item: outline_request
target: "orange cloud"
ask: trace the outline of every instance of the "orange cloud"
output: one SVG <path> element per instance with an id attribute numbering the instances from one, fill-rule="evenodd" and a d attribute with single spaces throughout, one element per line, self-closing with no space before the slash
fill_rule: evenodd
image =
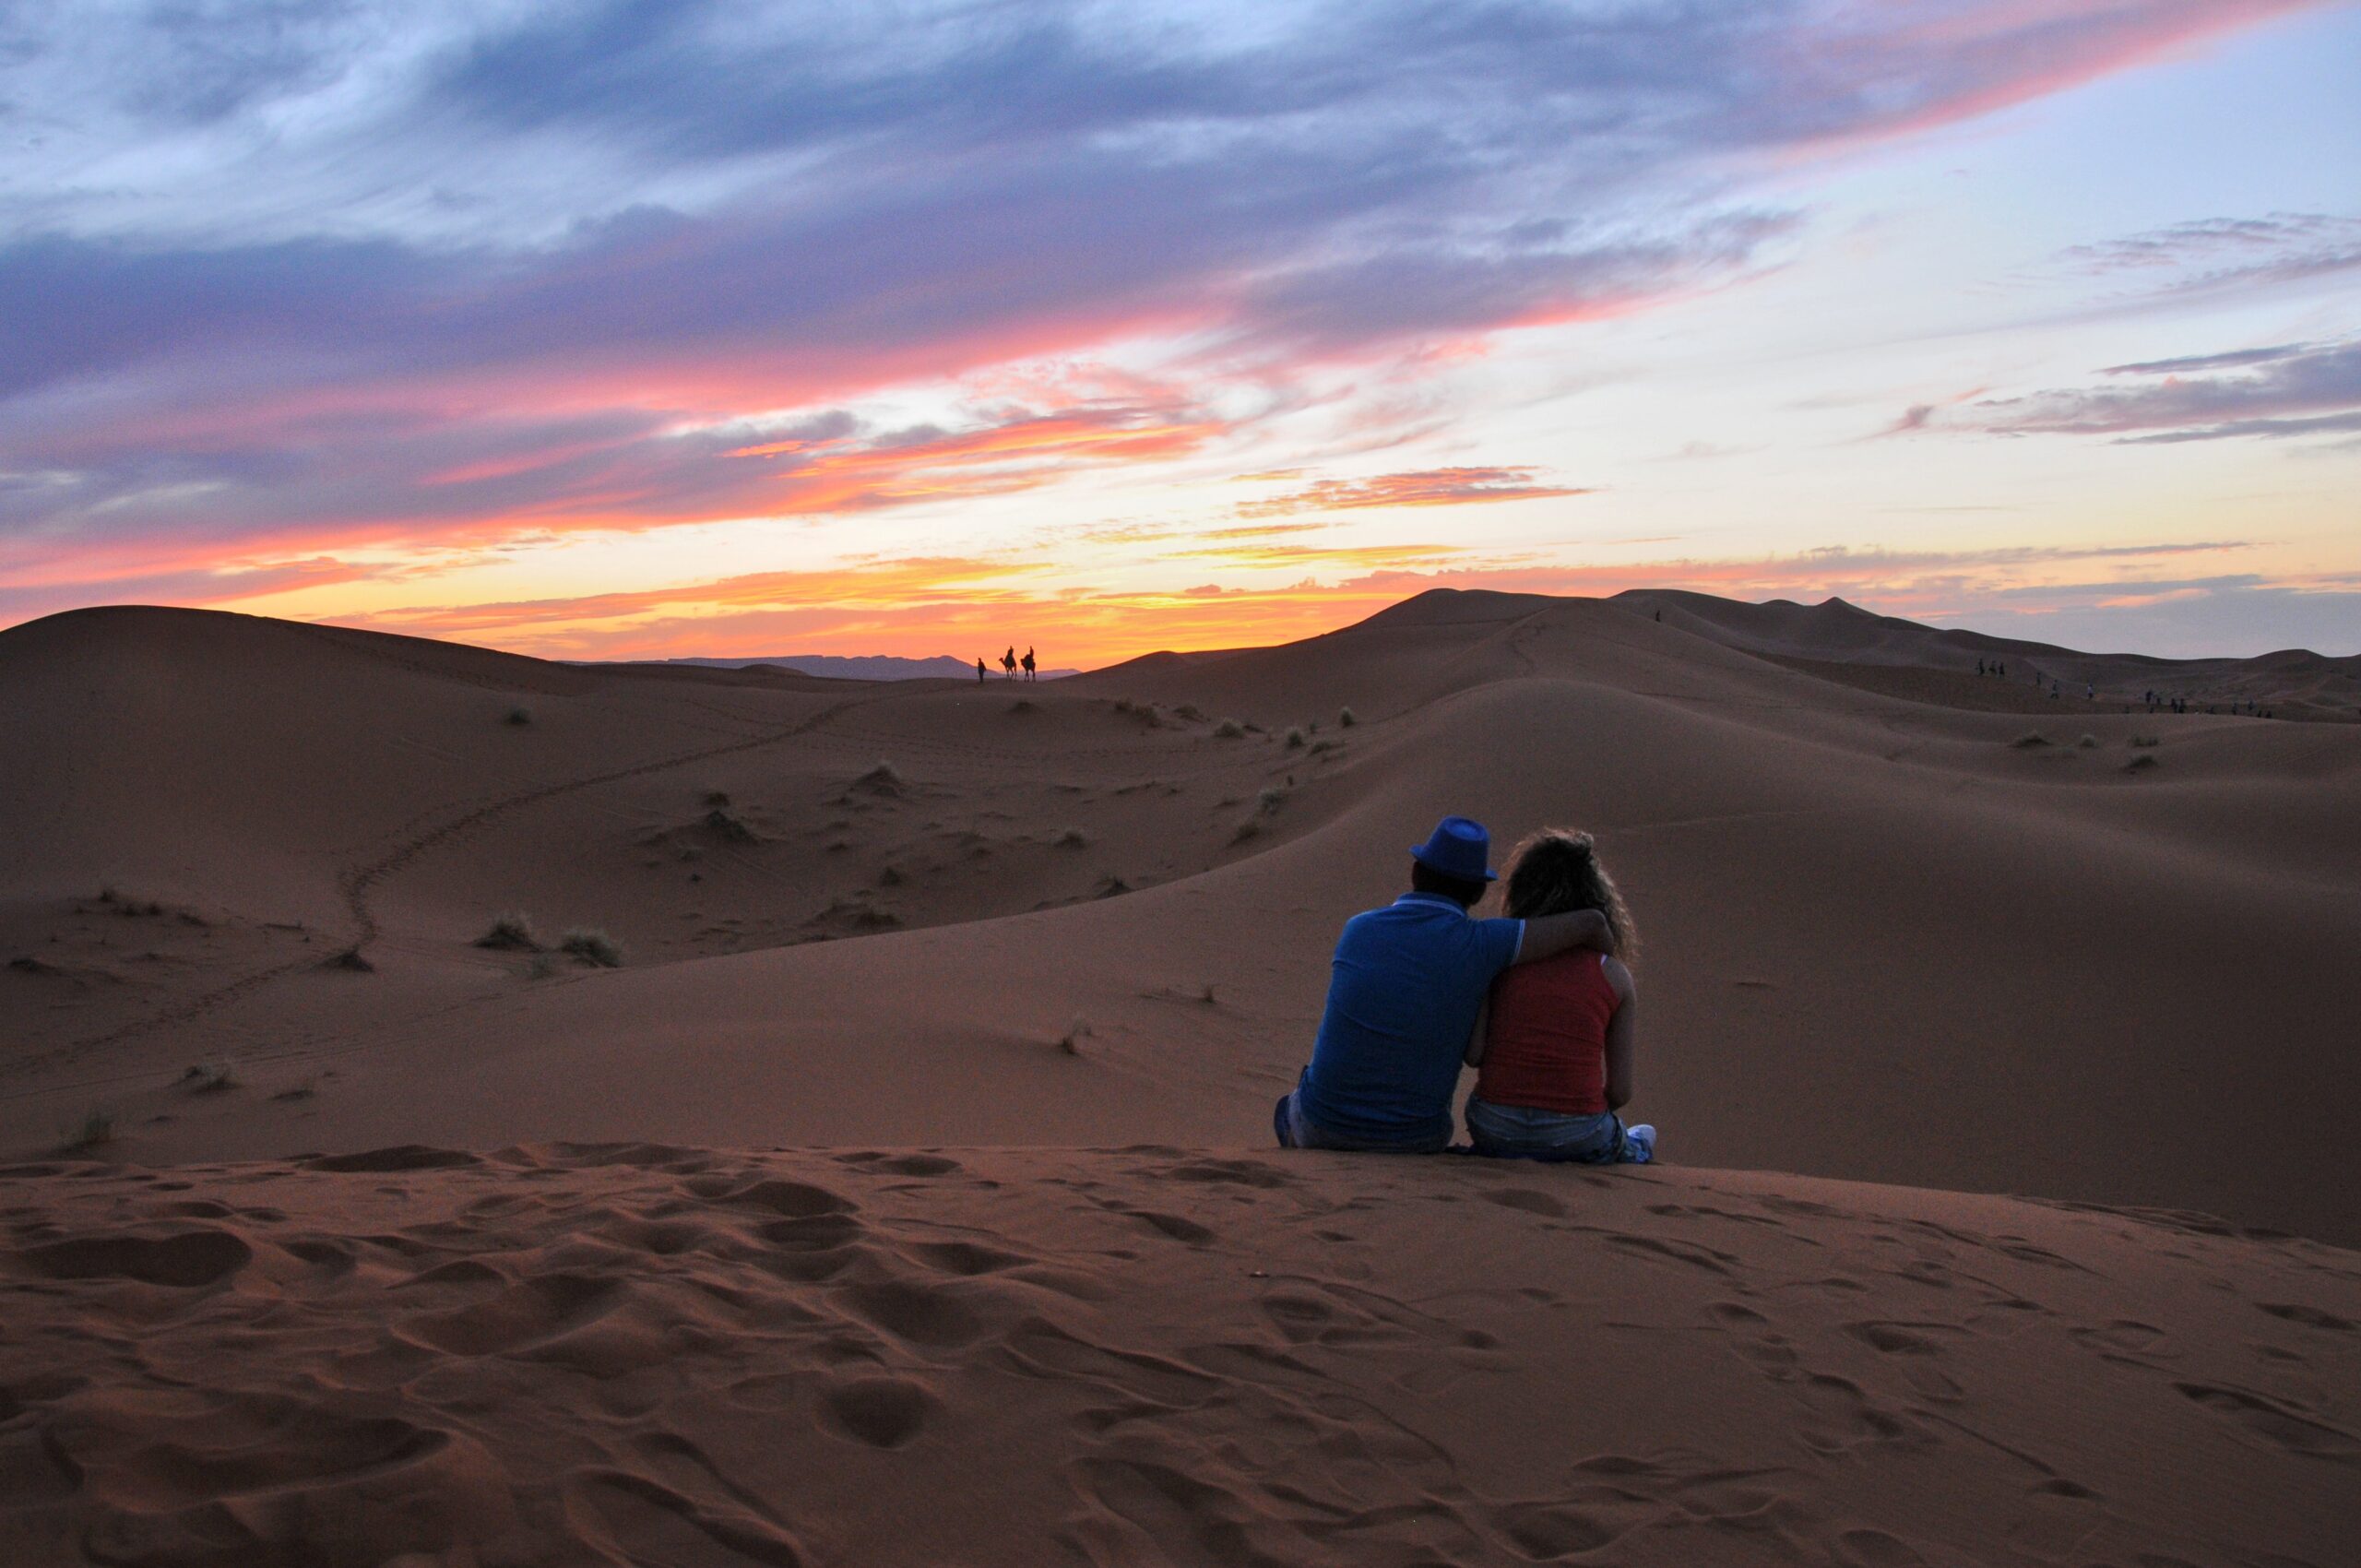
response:
<path id="1" fill-rule="evenodd" d="M 1240 505 L 1236 510 L 1243 517 L 1275 517 L 1312 511 L 1336 511 L 1370 508 L 1450 505 L 1591 494 L 1591 490 L 1534 483 L 1535 469 L 1516 467 L 1456 467 L 1392 473 L 1363 480 L 1322 480 L 1287 494 Z"/>

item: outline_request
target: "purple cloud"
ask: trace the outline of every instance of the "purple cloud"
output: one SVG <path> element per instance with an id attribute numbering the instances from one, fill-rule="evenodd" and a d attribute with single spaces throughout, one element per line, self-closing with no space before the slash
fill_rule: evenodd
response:
<path id="1" fill-rule="evenodd" d="M 2279 439 L 2361 430 L 2361 339 L 2154 361 L 2110 368 L 2101 374 L 2147 377 L 2148 385 L 2047 390 L 2023 397 L 1978 400 L 1939 419 L 1919 418 L 1909 429 L 1970 429 L 1999 434 L 2106 435 L 2126 444 L 2164 444 L 2247 437 Z M 2208 369 L 2213 374 L 2183 374 L 2189 369 Z"/>

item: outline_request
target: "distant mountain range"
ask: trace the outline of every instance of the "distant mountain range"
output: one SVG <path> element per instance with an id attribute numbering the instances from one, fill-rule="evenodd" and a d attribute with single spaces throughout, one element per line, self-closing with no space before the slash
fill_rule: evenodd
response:
<path id="1" fill-rule="evenodd" d="M 880 656 L 787 655 L 730 658 L 682 658 L 635 662 L 729 669 L 771 666 L 819 677 L 870 681 L 896 681 L 924 679 L 973 679 L 975 664 L 949 656 L 917 659 Z M 1053 679 L 1079 673 L 1074 669 L 1040 670 L 1040 678 Z M 997 664 L 989 667 L 992 679 L 1001 678 Z"/>

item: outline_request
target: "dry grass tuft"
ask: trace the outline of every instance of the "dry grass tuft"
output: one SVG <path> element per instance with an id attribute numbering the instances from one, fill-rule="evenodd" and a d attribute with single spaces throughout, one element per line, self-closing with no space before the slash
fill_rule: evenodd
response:
<path id="1" fill-rule="evenodd" d="M 2124 766 L 2124 771 L 2128 773 L 2138 773 L 2155 768 L 2159 766 L 2158 759 L 2154 755 L 2143 754 L 2130 760 Z"/>
<path id="2" fill-rule="evenodd" d="M 509 910 L 497 915 L 485 933 L 475 940 L 474 946 L 490 950 L 534 952 L 541 950 L 542 944 L 532 926 L 529 917 L 521 910 Z"/>
<path id="3" fill-rule="evenodd" d="M 724 807 L 717 805 L 703 817 L 703 826 L 726 842 L 746 844 L 757 842 L 760 837 L 753 828 L 740 816 Z"/>
<path id="4" fill-rule="evenodd" d="M 511 727 L 530 727 L 534 721 L 533 716 L 529 709 L 520 706 L 510 709 L 505 717 L 504 722 Z"/>
<path id="5" fill-rule="evenodd" d="M 1225 718 L 1216 725 L 1213 732 L 1216 738 L 1230 739 L 1241 738 L 1246 732 L 1244 726 L 1235 719 Z"/>
<path id="6" fill-rule="evenodd" d="M 2019 736 L 2010 743 L 2012 748 L 2027 750 L 2047 748 L 2053 743 L 2044 735 L 2038 731 L 2030 731 Z"/>
<path id="7" fill-rule="evenodd" d="M 889 761 L 882 760 L 854 781 L 852 788 L 872 794 L 886 796 L 898 796 L 904 791 L 905 782 L 898 771 Z"/>
<path id="8" fill-rule="evenodd" d="M 1339 718 L 1340 726 L 1348 728 L 1354 726 L 1358 721 L 1352 709 L 1347 707 L 1340 709 Z"/>
<path id="9" fill-rule="evenodd" d="M 79 1123 L 69 1126 L 61 1136 L 63 1152 L 73 1153 L 84 1152 L 113 1143 L 116 1135 L 117 1117 L 113 1111 L 104 1108 L 93 1108 L 88 1111 Z"/>
<path id="10" fill-rule="evenodd" d="M 324 961 L 322 967 L 359 973 L 374 973 L 376 968 L 357 944 L 340 951 Z"/>
<path id="11" fill-rule="evenodd" d="M 564 932 L 559 940 L 559 949 L 583 964 L 594 967 L 619 968 L 623 965 L 623 949 L 621 944 L 600 929 L 575 926 Z"/>
<path id="12" fill-rule="evenodd" d="M 2158 747 L 2161 743 L 2160 737 L 2150 735 L 2142 735 L 2134 734 L 2129 738 L 2127 742 L 2130 747 L 2137 749 L 2146 749 Z"/>
<path id="13" fill-rule="evenodd" d="M 1070 849 L 1086 848 L 1091 840 L 1078 828 L 1070 826 L 1061 830 L 1054 837 L 1053 842 L 1056 847 Z"/>
<path id="14" fill-rule="evenodd" d="M 184 1074 L 181 1082 L 188 1087 L 193 1093 L 202 1094 L 224 1092 L 235 1087 L 238 1081 L 234 1065 L 226 1062 L 192 1064 Z"/>
<path id="15" fill-rule="evenodd" d="M 1307 744 L 1307 736 L 1305 731 L 1299 726 L 1291 727 L 1285 732 L 1284 744 L 1288 749 L 1301 749 Z"/>

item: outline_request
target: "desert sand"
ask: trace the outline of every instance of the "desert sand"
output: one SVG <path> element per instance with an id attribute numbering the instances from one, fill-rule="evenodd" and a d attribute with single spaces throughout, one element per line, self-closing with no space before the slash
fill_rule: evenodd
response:
<path id="1" fill-rule="evenodd" d="M 2189 668 L 1975 641 L 1830 606 L 1739 606 L 1684 594 L 1591 601 L 1442 591 L 1300 645 L 1148 659 L 1053 683 L 838 682 L 761 669 L 578 668 L 412 639 L 185 611 L 83 611 L 0 633 L 0 1139 L 2 1556 L 32 1562 L 1365 1562 L 2342 1563 L 2361 1555 L 2361 1193 L 2344 1156 L 2361 1100 L 2352 955 L 2361 944 L 2361 741 L 2349 662 L 2297 655 Z M 1605 1172 L 1269 1150 L 1268 1107 L 1304 1060 L 1341 920 L 1397 892 L 1407 849 L 1445 810 L 1480 816 L 1503 842 L 1549 823 L 1594 831 L 1644 930 L 1640 1099 L 1668 1163 Z M 2271 701 L 2282 718 L 2152 714 L 1977 680 L 1973 661 L 1995 645 L 2100 683 Z M 619 948 L 620 968 L 481 940 L 515 911 L 541 948 L 580 927 Z"/>

